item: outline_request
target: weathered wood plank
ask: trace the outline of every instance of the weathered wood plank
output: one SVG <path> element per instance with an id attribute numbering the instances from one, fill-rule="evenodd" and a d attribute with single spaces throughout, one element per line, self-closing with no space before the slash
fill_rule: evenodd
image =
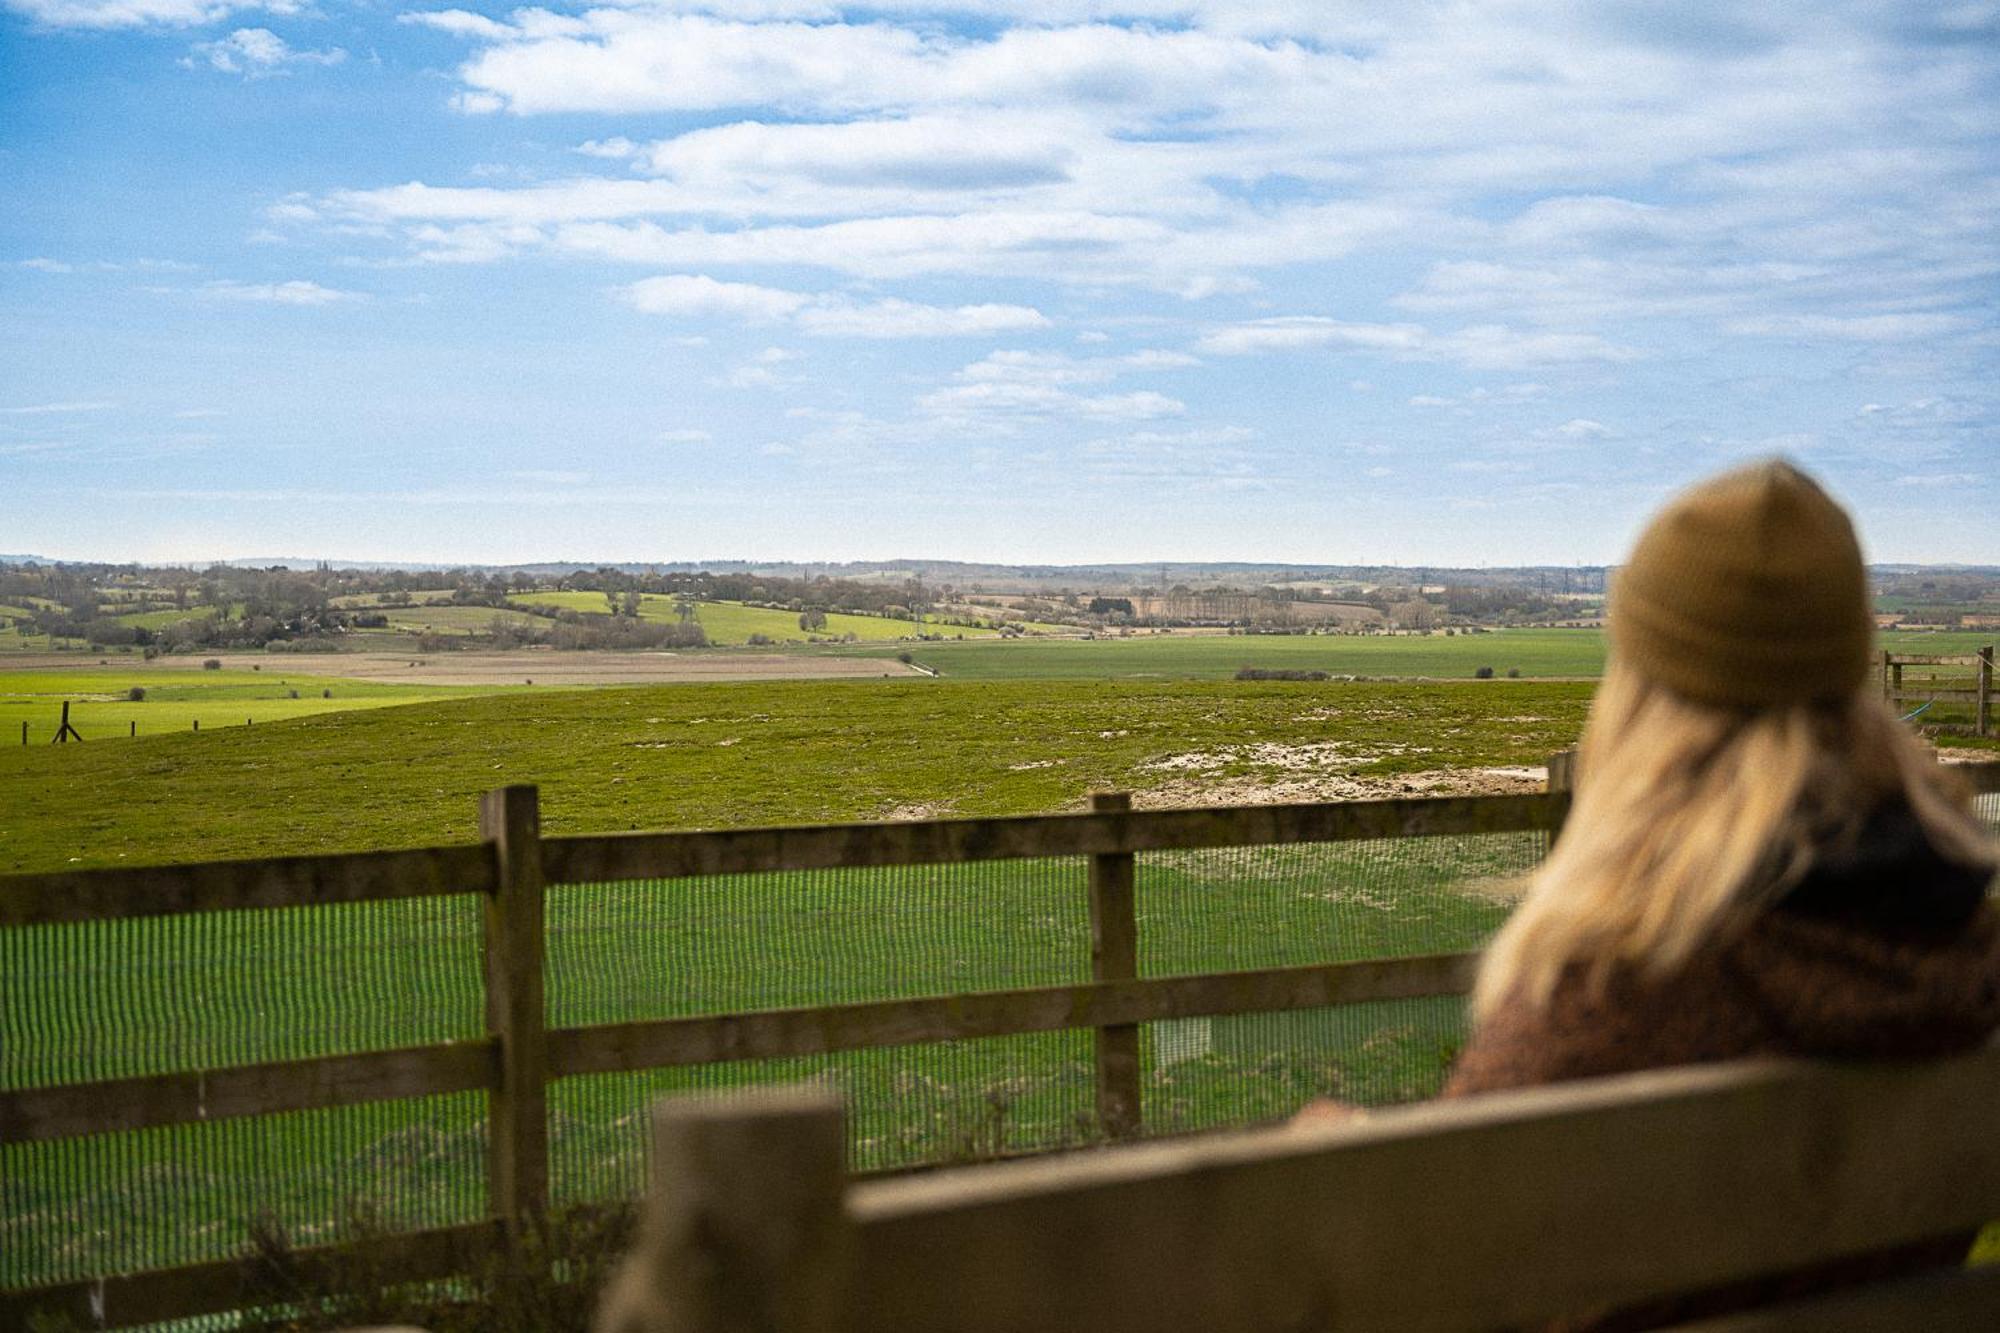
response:
<path id="1" fill-rule="evenodd" d="M 498 1044 L 491 1039 L 49 1087 L 0 1093 L 0 1142 L 34 1142 L 151 1127 L 464 1091 L 494 1086 L 498 1076 Z"/>
<path id="2" fill-rule="evenodd" d="M 1457 994 L 1468 991 L 1478 957 L 1474 952 L 1249 971 L 1025 989 L 557 1029 L 550 1032 L 549 1071 L 554 1077 L 826 1052 L 1236 1013 L 1279 1011 L 1371 1000 Z"/>
<path id="3" fill-rule="evenodd" d="M 1110 853 L 1091 856 L 1088 888 L 1093 982 L 1127 982 L 1138 978 L 1138 932 L 1135 901 L 1136 859 L 1132 853 Z M 1136 1135 L 1142 1127 L 1140 1050 L 1140 1028 L 1135 1022 L 1098 1028 L 1095 1039 L 1095 1108 L 1101 1132 L 1112 1139 Z M 1098 812 L 1128 811 L 1131 807 L 1129 793 L 1098 793 L 1092 797 L 1092 809 Z"/>
<path id="4" fill-rule="evenodd" d="M 1982 660 L 1978 654 L 1937 655 L 1909 654 L 1885 654 L 1886 662 L 1892 666 L 1931 665 L 1974 666 Z"/>
<path id="5" fill-rule="evenodd" d="M 34 1313 L 67 1317 L 77 1328 L 114 1328 L 153 1323 L 243 1308 L 257 1289 L 251 1260 L 230 1260 L 0 1292 L 0 1328 L 25 1328 Z M 364 1244 L 302 1247 L 294 1255 L 306 1266 L 339 1256 L 343 1262 L 361 1263 L 390 1280 L 419 1281 L 470 1272 L 503 1244 L 500 1223 L 489 1220 L 394 1235 Z"/>
<path id="6" fill-rule="evenodd" d="M 515 1228 L 544 1213 L 548 1201 L 547 1048 L 545 985 L 545 904 L 537 789 L 531 786 L 512 786 L 485 793 L 480 810 L 481 831 L 494 849 L 498 873 L 496 888 L 485 904 L 484 965 L 487 1030 L 497 1038 L 500 1054 L 499 1078 L 491 1085 L 488 1102 L 488 1197 L 490 1207 Z"/>
<path id="7" fill-rule="evenodd" d="M 493 852 L 485 845 L 470 845 L 145 867 L 123 867 L 0 877 L 0 927 L 168 915 L 181 913 L 323 905 L 490 891 L 496 879 Z"/>
<path id="8" fill-rule="evenodd" d="M 2000 1101 L 2000 1048 L 1928 1065 L 1837 1066 L 1771 1061 L 1655 1072 L 1399 1109 L 1350 1126 L 1231 1135 L 1210 1142 L 1131 1147 L 1058 1162 L 1005 1165 L 854 1186 L 848 1197 L 858 1243 L 855 1328 L 991 1333 L 1024 1328 L 1084 1328 L 1109 1333 L 1176 1327 L 1464 1330 L 1512 1327 L 1605 1305 L 1619 1305 L 1966 1229 L 2000 1214 L 2000 1150 L 1987 1109 Z"/>
<path id="9" fill-rule="evenodd" d="M 1920 683 L 1905 683 L 1895 695 L 1895 701 L 1905 704 L 1919 702 L 1977 702 L 1982 696 L 1982 692 L 1975 687 L 1953 687 L 1933 688 Z"/>
<path id="10" fill-rule="evenodd" d="M 2000 1329 L 2000 1266 L 1991 1265 L 1979 1268 L 1947 1270 L 1891 1281 L 1745 1313 L 1673 1326 L 1672 1333 L 1902 1333 Z"/>
<path id="11" fill-rule="evenodd" d="M 1428 798 L 933 821 L 560 837 L 543 840 L 544 864 L 552 884 L 800 870 L 1124 853 L 1231 846 L 1546 830 L 1557 827 L 1569 797 L 1561 792 L 1518 795 Z"/>
<path id="12" fill-rule="evenodd" d="M 593 1325 L 595 1333 L 850 1333 L 842 1319 L 851 1264 L 850 1238 L 843 1206 L 845 1138 L 841 1095 L 829 1088 L 763 1088 L 727 1097 L 665 1100 L 654 1109 L 653 1181 L 635 1248 L 608 1285 Z"/>

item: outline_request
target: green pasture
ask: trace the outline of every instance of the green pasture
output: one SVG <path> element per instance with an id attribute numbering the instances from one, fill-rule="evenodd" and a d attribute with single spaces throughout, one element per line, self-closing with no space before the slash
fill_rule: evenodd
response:
<path id="1" fill-rule="evenodd" d="M 153 630 L 163 629 L 171 625 L 198 619 L 209 619 L 216 615 L 218 608 L 213 606 L 204 606 L 181 609 L 174 608 L 146 611 L 116 613 L 114 618 L 121 624 L 129 627 Z"/>
<path id="2" fill-rule="evenodd" d="M 1515 670 L 1527 678 L 1591 678 L 1602 674 L 1606 643 L 1600 629 L 1501 629 L 1480 634 L 1374 635 L 1174 635 L 1136 631 L 1129 637 L 921 644 L 910 648 L 916 662 L 951 678 L 974 680 L 1069 680 L 1225 679 L 1245 666 L 1263 669 L 1325 671 L 1335 676 L 1471 679 L 1481 667 L 1491 667 L 1498 679 Z M 1898 631 L 1879 635 L 1876 647 L 1896 652 L 1945 655 L 1969 653 L 1996 640 L 1991 631 Z"/>
<path id="3" fill-rule="evenodd" d="M 486 634 L 497 621 L 517 626 L 547 626 L 546 620 L 521 610 L 478 606 L 426 605 L 406 608 L 383 608 L 378 613 L 386 616 L 390 629 L 411 633 Z M 356 608 L 360 614 L 369 614 L 369 607 Z"/>
<path id="4" fill-rule="evenodd" d="M 268 726 L 160 734 L 137 745 L 0 745 L 0 871 L 436 844 L 472 838 L 479 793 L 512 782 L 539 783 L 550 832 L 729 826 L 879 818 L 920 809 L 968 816 L 1074 808 L 1094 789 L 1152 790 L 1186 776 L 1160 761 L 1201 751 L 1204 773 L 1249 779 L 1294 776 L 1302 762 L 1334 773 L 1385 774 L 1474 765 L 1535 763 L 1575 739 L 1591 689 L 1587 683 L 969 682 L 905 679 L 691 684 L 583 690 L 375 686 L 372 691 L 451 694 L 412 708 L 360 708 L 369 686 L 333 684 L 335 706 L 352 689 L 358 706 Z M 267 663 L 244 687 L 260 691 L 292 676 Z M 157 706 L 102 703 L 114 735 L 128 713 Z M 230 699 L 224 717 L 284 700 Z M 128 683 L 112 672 L 106 692 Z"/>
<path id="5" fill-rule="evenodd" d="M 193 658 L 186 670 L 122 669 L 115 665 L 63 670 L 0 671 L 0 749 L 21 750 L 22 723 L 28 724 L 28 749 L 40 748 L 55 738 L 63 702 L 69 700 L 71 725 L 86 742 L 127 739 L 135 723 L 141 740 L 190 731 L 197 720 L 204 731 L 302 718 L 323 713 L 441 700 L 516 687 L 408 685 L 353 680 L 301 671 L 298 667 L 334 664 L 337 660 L 317 655 L 308 662 L 272 656 L 248 670 L 240 657 L 228 658 L 230 668 L 204 671 Z M 134 685 L 146 691 L 142 702 L 127 697 Z"/>
<path id="6" fill-rule="evenodd" d="M 1512 668 L 1526 677 L 1591 677 L 1601 673 L 1604 657 L 1603 639 L 1598 631 L 1534 629 L 1451 636 L 1158 634 L 1135 630 L 1131 636 L 972 643 L 927 643 L 911 648 L 916 662 L 950 678 L 975 680 L 1150 679 L 1227 679 L 1244 666 L 1276 670 L 1325 671 L 1332 675 L 1471 679 L 1478 668 L 1489 665 L 1500 678 Z"/>

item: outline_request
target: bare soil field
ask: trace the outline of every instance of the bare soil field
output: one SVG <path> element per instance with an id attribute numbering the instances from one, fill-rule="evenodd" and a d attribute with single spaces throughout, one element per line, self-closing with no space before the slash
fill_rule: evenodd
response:
<path id="1" fill-rule="evenodd" d="M 867 658 L 775 653 L 659 652 L 561 652 L 529 649 L 507 653 L 454 653 L 414 656 L 387 653 L 221 654 L 221 659 L 229 668 L 274 670 L 388 683 L 423 685 L 594 685 L 896 677 L 925 674 L 891 658 Z M 158 671 L 185 672 L 200 666 L 200 656 L 162 656 L 149 661 L 135 654 L 107 656 L 27 653 L 7 658 L 7 667 L 19 671 L 98 671 L 100 660 L 135 673 Z"/>

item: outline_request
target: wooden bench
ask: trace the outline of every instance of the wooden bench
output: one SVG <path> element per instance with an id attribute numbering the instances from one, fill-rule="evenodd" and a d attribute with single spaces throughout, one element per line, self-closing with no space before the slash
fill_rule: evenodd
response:
<path id="1" fill-rule="evenodd" d="M 1053 1333 L 1155 1330 L 1501 1329 L 1656 1299 L 1974 1230 L 2000 1214 L 2000 1046 L 1952 1060 L 1911 1066 L 1846 1066 L 1783 1060 L 1684 1068 L 1403 1108 L 1348 1125 L 1256 1131 L 850 1185 L 842 1175 L 842 1110 L 831 1094 L 806 1088 L 663 1102 L 655 1111 L 654 1185 L 638 1245 L 615 1283 L 599 1333 L 796 1330 L 800 1333 Z M 2000 1329 L 2000 1268 L 1942 1268 L 1685 1327 L 1709 1332 Z"/>

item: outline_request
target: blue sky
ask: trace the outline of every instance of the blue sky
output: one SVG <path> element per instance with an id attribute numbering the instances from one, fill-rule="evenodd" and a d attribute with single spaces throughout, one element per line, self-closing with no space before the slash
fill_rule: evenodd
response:
<path id="1" fill-rule="evenodd" d="M 1320 0 L 970 0 L 958 5 L 751 0 L 510 9 L 289 0 L 0 0 L 0 550 L 77 558 L 192 559 L 263 554 L 404 560 L 936 557 L 1012 561 L 1219 559 L 1455 564 L 1616 561 L 1644 514 L 1677 484 L 1743 458 L 1782 451 L 1816 472 L 1858 512 L 1873 559 L 2000 562 L 2000 4 L 1343 4 Z"/>

